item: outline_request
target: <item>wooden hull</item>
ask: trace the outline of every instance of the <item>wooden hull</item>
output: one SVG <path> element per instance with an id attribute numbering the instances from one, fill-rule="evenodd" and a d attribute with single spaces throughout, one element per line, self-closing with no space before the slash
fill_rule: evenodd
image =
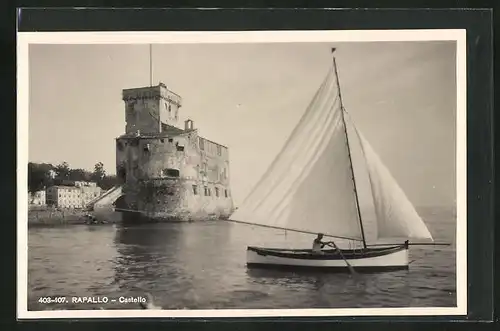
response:
<path id="1" fill-rule="evenodd" d="M 385 271 L 407 269 L 409 264 L 408 246 L 403 244 L 381 248 L 370 248 L 355 250 L 342 250 L 342 254 L 344 258 L 335 250 L 324 250 L 322 254 L 313 254 L 311 250 L 303 249 L 278 249 L 270 248 L 248 247 L 247 252 L 247 267 L 254 268 L 305 269 L 309 269 L 329 271 L 349 271 L 344 257 L 352 267 L 357 271 Z"/>

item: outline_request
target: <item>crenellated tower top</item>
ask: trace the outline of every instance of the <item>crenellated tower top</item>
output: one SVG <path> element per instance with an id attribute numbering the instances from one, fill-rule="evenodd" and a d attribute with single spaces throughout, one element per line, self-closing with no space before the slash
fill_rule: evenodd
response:
<path id="1" fill-rule="evenodd" d="M 179 109 L 182 105 L 182 99 L 179 95 L 168 89 L 166 85 L 161 82 L 155 86 L 126 89 L 122 90 L 122 98 L 125 103 L 126 121 L 126 127 L 125 131 L 127 134 L 139 132 L 144 133 L 153 134 L 162 132 L 166 126 L 176 126 L 178 122 Z"/>

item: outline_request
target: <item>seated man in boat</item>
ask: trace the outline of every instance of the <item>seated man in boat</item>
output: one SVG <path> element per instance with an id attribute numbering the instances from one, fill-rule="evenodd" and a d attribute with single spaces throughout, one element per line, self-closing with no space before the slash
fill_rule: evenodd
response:
<path id="1" fill-rule="evenodd" d="M 314 239 L 312 248 L 312 252 L 316 254 L 321 254 L 323 253 L 322 248 L 325 246 L 330 244 L 330 242 L 322 242 L 323 234 L 321 233 L 319 233 L 315 239 Z"/>

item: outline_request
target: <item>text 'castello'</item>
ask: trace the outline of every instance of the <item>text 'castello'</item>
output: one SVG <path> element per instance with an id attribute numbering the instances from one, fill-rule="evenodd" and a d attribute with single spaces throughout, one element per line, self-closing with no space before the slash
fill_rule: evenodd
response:
<path id="1" fill-rule="evenodd" d="M 118 177 L 123 181 L 123 192 L 126 209 L 139 212 L 145 216 L 158 219 L 191 220 L 201 220 L 211 218 L 224 218 L 229 216 L 233 208 L 229 182 L 229 156 L 227 147 L 199 136 L 192 120 L 185 121 L 183 129 L 177 127 L 179 111 L 183 101 L 180 96 L 169 90 L 161 83 L 157 86 L 128 89 L 123 90 L 123 99 L 125 103 L 126 123 L 125 134 L 116 139 L 116 163 Z"/>

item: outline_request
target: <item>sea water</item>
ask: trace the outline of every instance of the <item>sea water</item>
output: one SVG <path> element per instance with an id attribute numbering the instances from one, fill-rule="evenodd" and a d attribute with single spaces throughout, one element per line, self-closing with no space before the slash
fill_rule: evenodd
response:
<path id="1" fill-rule="evenodd" d="M 366 274 L 298 272 L 246 269 L 246 246 L 251 245 L 273 247 L 310 248 L 314 236 L 219 221 L 208 222 L 153 224 L 137 226 L 103 225 L 96 226 L 78 225 L 28 229 L 28 310 L 81 309 L 138 309 L 146 293 L 150 293 L 156 305 L 166 309 L 238 309 L 404 307 L 456 307 L 456 267 L 455 246 L 410 246 L 410 270 Z M 455 242 L 456 222 L 453 212 L 447 209 L 428 208 L 421 213 L 436 241 Z M 65 297 L 69 300 L 48 303 L 47 297 Z M 74 303 L 70 298 L 87 298 Z M 109 298 L 116 298 L 112 303 Z"/>

